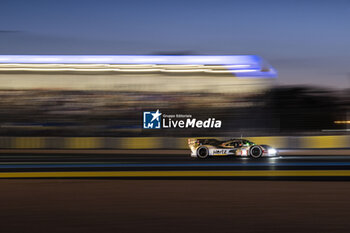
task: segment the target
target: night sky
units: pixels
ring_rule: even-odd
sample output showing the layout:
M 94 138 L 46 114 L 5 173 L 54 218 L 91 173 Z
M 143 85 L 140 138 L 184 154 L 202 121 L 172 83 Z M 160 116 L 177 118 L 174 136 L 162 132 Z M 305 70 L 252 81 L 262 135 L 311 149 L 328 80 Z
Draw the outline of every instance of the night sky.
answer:
M 0 0 L 0 54 L 145 54 L 168 53 L 213 54 L 257 54 L 265 58 L 279 71 L 278 84 L 299 84 L 320 85 L 341 88 L 350 88 L 350 0 L 288 1 L 276 0 L 214 1 L 168 0 L 158 1 L 148 0 L 140 1 L 130 0 L 122 1 L 92 0 L 34 0 Z

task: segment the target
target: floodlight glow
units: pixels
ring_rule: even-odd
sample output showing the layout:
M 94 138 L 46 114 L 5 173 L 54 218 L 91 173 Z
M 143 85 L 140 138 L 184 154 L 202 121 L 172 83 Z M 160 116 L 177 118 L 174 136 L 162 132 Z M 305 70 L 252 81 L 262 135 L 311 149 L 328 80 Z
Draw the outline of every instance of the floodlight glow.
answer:
M 208 55 L 0 55 L 0 62 L 13 63 L 69 63 L 73 64 L 86 63 L 97 63 L 120 64 L 163 64 L 167 65 L 172 64 L 195 64 L 202 65 L 200 64 L 225 65 L 257 65 L 262 62 L 258 56 L 250 55 L 212 55 L 214 56 Z
M 197 72 L 220 73 L 231 73 L 238 77 L 244 78 L 248 77 L 257 78 L 275 78 L 278 74 L 273 68 L 265 63 L 260 57 L 253 55 L 0 55 L 0 66 L 13 66 L 20 67 L 16 70 L 21 70 L 42 71 L 42 69 L 32 69 L 39 67 L 55 67 L 66 66 L 62 69 L 46 69 L 52 71 L 122 71 L 126 72 L 131 70 L 109 69 L 114 67 L 121 68 L 145 68 L 149 67 L 160 69 L 133 69 L 132 72 L 156 71 L 167 72 Z M 105 69 L 75 69 L 80 66 L 95 68 L 102 66 L 108 67 Z M 4 68 L 0 70 L 9 70 L 9 68 Z M 177 70 L 173 68 L 181 68 Z

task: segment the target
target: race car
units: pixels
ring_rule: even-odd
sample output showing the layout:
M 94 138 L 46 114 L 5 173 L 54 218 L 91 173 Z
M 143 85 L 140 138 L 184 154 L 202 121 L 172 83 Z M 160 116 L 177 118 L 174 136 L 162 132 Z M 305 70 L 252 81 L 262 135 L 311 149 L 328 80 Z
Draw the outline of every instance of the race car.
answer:
M 258 145 L 248 140 L 244 139 L 233 139 L 222 141 L 215 139 L 202 139 L 190 138 L 188 140 L 188 144 L 191 150 L 191 157 L 193 157 L 201 159 L 205 159 L 212 156 L 227 156 L 250 157 L 256 159 L 264 157 L 271 157 L 278 156 L 278 151 L 274 148 L 270 146 L 266 145 Z

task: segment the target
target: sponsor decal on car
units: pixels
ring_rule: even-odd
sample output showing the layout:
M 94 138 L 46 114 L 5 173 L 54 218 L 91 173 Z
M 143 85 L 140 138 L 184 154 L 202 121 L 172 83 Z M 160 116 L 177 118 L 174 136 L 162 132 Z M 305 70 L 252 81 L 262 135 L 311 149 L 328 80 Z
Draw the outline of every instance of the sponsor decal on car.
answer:
M 223 155 L 228 153 L 228 150 L 226 149 L 215 149 L 214 151 L 213 149 L 213 154 L 216 155 Z

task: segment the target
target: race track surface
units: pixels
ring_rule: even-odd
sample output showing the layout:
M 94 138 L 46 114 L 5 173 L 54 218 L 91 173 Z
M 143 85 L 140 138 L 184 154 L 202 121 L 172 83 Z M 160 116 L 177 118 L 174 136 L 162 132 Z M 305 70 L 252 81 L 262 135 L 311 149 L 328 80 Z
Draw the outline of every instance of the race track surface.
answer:
M 337 155 L 307 156 L 309 155 L 287 156 L 282 156 L 274 158 L 253 159 L 229 157 L 215 157 L 205 160 L 198 160 L 182 154 L 103 154 L 99 153 L 71 154 L 70 153 L 62 154 L 53 153 L 47 154 L 0 154 L 0 178 L 53 178 L 57 177 L 68 178 L 94 178 L 108 177 L 119 178 L 226 178 L 275 179 L 280 179 L 284 178 L 293 179 L 329 179 L 348 180 L 350 177 L 350 156 Z
M 279 181 L 248 181 L 226 180 L 120 180 L 110 179 L 106 180 L 72 179 L 21 179 L 11 180 L 0 180 L 1 189 L 0 197 L 2 201 L 0 215 L 0 231 L 8 233 L 39 232 L 82 232 L 86 233 L 105 232 L 138 232 L 160 233 L 197 232 L 201 233 L 224 232 L 268 232 L 275 233 L 288 232 L 292 233 L 329 232 L 349 232 L 350 186 L 349 182 Z
M 236 158 L 215 158 L 207 160 L 197 160 L 181 154 L 110 154 L 92 153 L 76 154 L 38 153 L 14 154 L 0 154 L 0 183 L 1 191 L 0 232 L 13 233 L 36 232 L 145 232 L 158 233 L 197 232 L 201 233 L 220 232 L 301 232 L 348 232 L 350 228 L 349 214 L 350 204 L 350 185 L 348 181 L 350 170 L 350 157 L 334 155 L 324 156 L 286 156 L 278 158 L 257 160 Z

